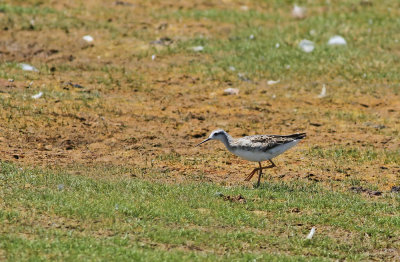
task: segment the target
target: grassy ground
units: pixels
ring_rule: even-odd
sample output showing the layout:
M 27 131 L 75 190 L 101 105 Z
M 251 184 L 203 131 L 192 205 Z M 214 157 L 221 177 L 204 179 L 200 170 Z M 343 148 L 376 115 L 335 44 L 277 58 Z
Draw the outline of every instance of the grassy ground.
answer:
M 57 173 L 40 170 L 21 169 L 9 164 L 2 164 L 1 185 L 3 189 L 0 196 L 3 202 L 0 213 L 1 223 L 1 245 L 3 256 L 11 260 L 28 259 L 38 260 L 47 259 L 63 260 L 90 259 L 161 261 L 194 260 L 277 260 L 342 259 L 352 260 L 393 258 L 399 255 L 400 218 L 398 214 L 398 193 L 387 194 L 383 197 L 368 199 L 352 192 L 331 191 L 315 183 L 297 182 L 290 183 L 266 182 L 257 191 L 249 187 L 224 187 L 211 183 L 166 184 L 129 178 L 94 179 L 83 176 L 72 176 L 61 171 Z M 305 238 L 313 225 L 317 228 L 315 236 L 310 241 Z
M 141 260 L 327 260 L 336 259 L 359 260 L 399 260 L 399 194 L 390 190 L 400 184 L 399 120 L 400 114 L 398 65 L 400 60 L 400 3 L 393 1 L 297 1 L 308 10 L 303 20 L 291 17 L 294 1 L 115 1 L 71 1 L 2 0 L 0 4 L 0 185 L 1 225 L 0 258 L 12 260 L 78 260 Z M 216 143 L 192 148 L 215 128 L 223 128 L 235 136 L 269 133 L 307 132 L 309 138 L 276 160 L 277 168 L 269 173 L 258 190 L 242 180 L 255 166 L 233 156 Z M 312 40 L 316 46 L 312 53 L 304 53 L 297 46 L 302 39 Z M 327 42 L 332 35 L 341 35 L 347 40 L 347 46 L 328 46 Z M 38 72 L 23 71 L 19 63 L 27 63 L 36 67 Z M 228 87 L 239 88 L 239 95 L 225 96 L 224 91 Z M 317 230 L 313 240 L 304 239 L 314 225 Z M 81 39 L 86 35 L 94 36 L 90 44 Z M 318 97 L 324 85 L 327 91 L 325 97 Z M 40 92 L 44 93 L 38 100 L 31 97 Z M 279 80 L 277 84 L 269 85 L 268 80 Z M 197 52 L 192 48 L 202 46 L 204 50 Z

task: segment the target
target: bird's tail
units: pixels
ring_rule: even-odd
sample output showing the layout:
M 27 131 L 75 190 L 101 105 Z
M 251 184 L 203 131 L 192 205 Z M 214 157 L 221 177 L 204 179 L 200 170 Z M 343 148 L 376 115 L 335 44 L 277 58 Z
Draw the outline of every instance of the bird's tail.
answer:
M 292 138 L 296 140 L 298 140 L 302 139 L 306 137 L 306 133 L 296 133 L 298 134 L 294 134 L 287 136 L 291 138 Z

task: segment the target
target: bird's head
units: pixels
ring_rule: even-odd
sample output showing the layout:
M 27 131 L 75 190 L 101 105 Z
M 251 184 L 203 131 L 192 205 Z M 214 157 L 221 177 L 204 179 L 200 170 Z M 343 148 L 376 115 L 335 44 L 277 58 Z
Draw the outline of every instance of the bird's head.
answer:
M 222 141 L 225 136 L 226 138 L 226 132 L 224 130 L 220 129 L 216 130 L 212 131 L 212 132 L 209 137 L 198 144 L 197 143 L 196 147 L 208 141 L 213 140 L 218 140 Z

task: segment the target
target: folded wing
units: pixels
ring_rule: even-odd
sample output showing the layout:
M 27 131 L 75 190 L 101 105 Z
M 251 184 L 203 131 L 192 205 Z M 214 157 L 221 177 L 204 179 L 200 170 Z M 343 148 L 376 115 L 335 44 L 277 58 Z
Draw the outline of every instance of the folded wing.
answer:
M 278 135 L 258 135 L 245 137 L 239 140 L 245 139 L 243 141 L 248 141 L 248 145 L 247 146 L 257 147 L 263 151 L 266 151 L 275 147 L 292 142 L 296 140 L 298 140 L 302 139 L 306 137 L 306 133 L 297 133 L 299 134 L 285 135 L 286 136 Z

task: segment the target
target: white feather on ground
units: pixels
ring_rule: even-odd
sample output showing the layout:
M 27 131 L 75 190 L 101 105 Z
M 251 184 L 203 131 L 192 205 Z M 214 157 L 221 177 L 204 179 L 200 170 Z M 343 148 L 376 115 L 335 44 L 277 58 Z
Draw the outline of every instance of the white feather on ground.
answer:
M 316 228 L 315 227 L 311 227 L 313 228 L 311 229 L 309 234 L 307 235 L 306 239 L 307 239 L 311 240 L 314 234 L 315 234 Z

